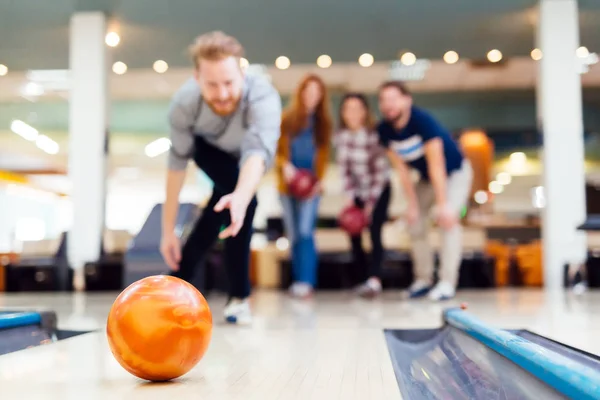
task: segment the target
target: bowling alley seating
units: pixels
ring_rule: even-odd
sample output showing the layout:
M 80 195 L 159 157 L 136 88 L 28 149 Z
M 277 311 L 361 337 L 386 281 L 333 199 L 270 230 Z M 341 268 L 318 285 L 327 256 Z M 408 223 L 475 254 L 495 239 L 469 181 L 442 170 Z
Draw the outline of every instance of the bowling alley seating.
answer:
M 588 287 L 593 288 L 600 288 L 600 232 L 596 231 L 587 231 L 588 249 L 589 247 L 588 259 L 586 265 L 586 273 L 587 283 Z
M 502 224 L 504 225 L 487 228 L 488 241 L 486 245 L 486 252 L 495 257 L 496 282 L 498 286 L 525 286 L 538 287 L 543 284 L 543 270 L 541 233 L 539 225 L 520 225 Z
M 53 291 L 61 289 L 69 289 L 64 287 L 69 278 L 69 270 L 66 261 L 66 236 L 64 233 L 57 238 L 37 241 L 26 241 L 22 243 L 22 248 L 17 262 L 12 262 L 5 266 L 6 291 L 10 292 L 33 291 Z
M 6 289 L 6 267 L 10 264 L 14 264 L 18 263 L 19 257 L 17 253 L 12 252 L 10 253 L 0 253 L 0 292 L 4 292 Z
M 585 234 L 587 235 L 588 253 L 586 262 L 581 271 L 578 272 L 578 279 L 580 280 L 584 279 L 589 288 L 600 288 L 600 232 L 597 230 L 590 230 Z M 569 266 L 565 264 L 564 277 L 564 286 L 567 287 L 574 283 L 569 280 L 570 274 L 576 275 L 576 271 L 569 271 Z M 579 269 L 578 266 L 570 266 Z
M 495 260 L 495 284 L 500 287 L 508 285 L 508 275 L 510 252 L 509 246 L 497 240 L 491 240 L 486 243 L 485 250 L 486 253 Z
M 73 272 L 68 264 L 67 255 L 67 235 L 63 234 L 58 238 L 45 240 L 23 242 L 22 249 L 18 261 L 10 263 L 6 268 L 6 279 L 7 291 L 37 291 L 72 290 L 72 280 Z M 103 246 L 100 259 L 94 262 L 87 263 L 84 267 L 84 271 L 86 290 L 90 291 L 119 290 L 121 287 L 123 263 L 123 255 L 130 239 L 130 234 L 125 231 L 106 230 L 103 239 Z
M 516 258 L 522 279 L 523 286 L 540 287 L 543 285 L 542 249 L 541 241 L 537 240 L 527 244 L 519 245 L 516 250 Z
M 346 233 L 337 227 L 332 227 L 324 220 L 318 225 L 330 227 L 317 229 L 315 236 L 319 256 L 318 289 L 339 289 L 351 287 L 353 281 L 353 268 L 349 238 Z M 255 252 L 255 276 L 257 287 L 286 289 L 291 283 L 292 277 L 289 245 L 282 232 L 276 233 L 272 231 L 266 234 L 271 240 L 265 247 Z M 466 227 L 464 237 L 464 255 L 461 268 L 459 288 L 489 288 L 495 286 L 495 261 L 485 250 L 486 237 L 483 229 Z M 412 262 L 410 252 L 410 238 L 406 232 L 390 221 L 384 227 L 382 235 L 386 253 L 382 273 L 383 286 L 389 288 L 406 288 L 412 281 Z M 434 250 L 439 250 L 441 239 L 437 230 L 432 230 L 430 239 Z M 370 252 L 370 239 L 365 231 L 363 242 L 366 253 Z M 271 228 L 278 225 L 274 222 L 270 222 Z
M 414 277 L 412 260 L 410 252 L 406 250 L 388 250 L 385 252 L 384 261 L 382 267 L 381 281 L 384 288 L 407 288 L 412 282 Z
M 103 291 L 120 290 L 122 287 L 122 282 L 124 255 L 132 238 L 131 234 L 127 231 L 123 230 L 112 230 L 106 229 L 103 238 L 103 250 L 99 261 L 87 263 L 84 267 L 85 285 L 87 291 Z

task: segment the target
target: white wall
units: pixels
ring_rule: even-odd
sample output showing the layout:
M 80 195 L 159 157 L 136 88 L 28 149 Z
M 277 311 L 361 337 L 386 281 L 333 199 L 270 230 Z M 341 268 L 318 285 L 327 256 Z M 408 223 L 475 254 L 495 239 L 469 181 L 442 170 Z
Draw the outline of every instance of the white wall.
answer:
M 18 250 L 20 246 L 19 242 L 29 240 L 38 240 L 58 237 L 63 229 L 65 218 L 64 207 L 66 202 L 58 196 L 45 192 L 11 184 L 0 186 L 0 252 L 8 252 Z

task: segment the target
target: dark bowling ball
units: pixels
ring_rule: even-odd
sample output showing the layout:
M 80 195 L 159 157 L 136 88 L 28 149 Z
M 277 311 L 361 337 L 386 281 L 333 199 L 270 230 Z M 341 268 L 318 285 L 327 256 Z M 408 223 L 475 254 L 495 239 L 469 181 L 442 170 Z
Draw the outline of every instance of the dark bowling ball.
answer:
M 297 171 L 289 185 L 290 194 L 296 198 L 301 199 L 305 199 L 309 197 L 313 190 L 317 182 L 316 178 L 310 171 L 299 169 Z
M 361 208 L 354 206 L 350 206 L 341 211 L 338 220 L 338 222 L 341 228 L 351 235 L 357 235 L 361 233 L 363 229 L 367 226 L 368 222 L 365 214 Z

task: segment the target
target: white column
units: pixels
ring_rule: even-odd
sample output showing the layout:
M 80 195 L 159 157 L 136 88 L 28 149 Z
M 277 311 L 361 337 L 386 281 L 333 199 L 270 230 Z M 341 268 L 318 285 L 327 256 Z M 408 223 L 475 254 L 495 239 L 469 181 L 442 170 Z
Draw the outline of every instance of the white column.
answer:
M 538 42 L 544 56 L 539 63 L 540 83 L 541 126 L 543 133 L 543 179 L 546 202 L 542 217 L 543 256 L 545 285 L 552 289 L 561 288 L 563 280 L 564 264 L 572 262 L 583 262 L 586 257 L 586 239 L 584 234 L 576 230 L 577 225 L 583 223 L 586 217 L 582 100 L 581 78 L 579 74 L 580 62 L 576 56 L 576 50 L 579 45 L 578 5 L 576 0 L 540 0 Z
M 71 19 L 70 34 L 70 71 L 71 75 L 69 129 L 69 175 L 72 184 L 73 224 L 68 236 L 68 258 L 71 266 L 75 271 L 75 286 L 77 290 L 83 290 L 83 267 L 85 263 L 97 261 L 100 255 L 102 238 L 105 225 L 105 206 L 108 111 L 108 97 L 107 78 L 108 62 L 105 42 L 106 28 L 106 15 L 101 12 L 83 12 L 74 14 Z

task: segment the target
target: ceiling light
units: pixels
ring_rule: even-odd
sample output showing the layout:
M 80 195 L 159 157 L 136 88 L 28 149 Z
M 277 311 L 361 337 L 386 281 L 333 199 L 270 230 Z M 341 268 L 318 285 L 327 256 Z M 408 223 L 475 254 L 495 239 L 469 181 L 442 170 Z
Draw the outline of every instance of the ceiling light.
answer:
M 148 157 L 152 158 L 164 153 L 170 149 L 171 145 L 171 141 L 167 138 L 162 137 L 146 145 L 145 149 L 145 153 Z
M 291 63 L 289 58 L 284 56 L 281 56 L 276 59 L 275 64 L 278 69 L 284 70 L 290 67 Z
M 522 152 L 514 152 L 509 157 L 509 161 L 507 166 L 512 173 L 512 175 L 520 175 L 524 173 L 527 169 L 527 156 Z
M 447 52 L 446 52 L 443 57 L 444 61 L 448 64 L 454 64 L 459 61 L 459 56 L 457 52 L 452 50 Z
M 37 83 L 33 82 L 29 82 L 23 87 L 22 91 L 22 95 L 29 97 L 34 97 L 43 95 L 45 91 L 43 86 Z
M 105 44 L 111 47 L 116 47 L 120 42 L 120 36 L 115 32 L 109 32 L 105 37 Z
M 490 62 L 495 63 L 501 61 L 503 57 L 502 53 L 497 49 L 492 49 L 494 50 L 490 50 L 487 54 L 487 57 Z
M 19 120 L 14 120 L 11 124 L 11 131 L 29 141 L 35 141 L 40 133 L 37 130 L 24 122 Z
M 478 190 L 474 195 L 474 199 L 476 203 L 481 205 L 485 204 L 488 200 L 489 197 L 487 192 L 482 190 Z
M 332 64 L 332 60 L 330 56 L 326 55 L 322 55 L 318 57 L 317 61 L 317 65 L 321 68 L 327 68 L 331 66 Z
M 247 68 L 249 65 L 249 60 L 245 58 L 241 57 L 243 58 L 240 58 L 240 67 L 243 69 Z
M 153 65 L 153 69 L 158 73 L 164 73 L 168 70 L 169 66 L 168 65 L 165 61 L 161 60 L 156 60 Z
M 531 51 L 531 57 L 534 61 L 538 61 L 542 59 L 543 55 L 542 51 L 540 49 L 536 48 Z
M 585 58 L 589 56 L 589 50 L 584 46 L 580 46 L 576 51 L 576 53 L 577 57 L 581 58 Z
M 8 67 L 6 65 L 0 64 L 0 76 L 4 76 L 7 75 L 8 71 Z
M 122 75 L 126 73 L 128 69 L 126 64 L 122 62 L 119 61 L 114 63 L 112 69 L 115 74 Z
M 403 64 L 407 66 L 410 66 L 415 64 L 417 58 L 416 58 L 415 54 L 411 53 L 412 52 L 408 52 L 403 54 L 400 60 L 402 63 Z
M 361 65 L 363 67 L 370 67 L 374 62 L 374 58 L 371 54 L 367 53 L 365 53 L 361 55 L 358 60 L 360 66 Z
M 505 186 L 510 184 L 512 181 L 512 177 L 509 173 L 505 172 L 499 172 L 496 177 L 496 181 Z
M 499 194 L 503 192 L 504 188 L 504 186 L 500 184 L 500 183 L 496 181 L 492 181 L 489 185 L 489 191 L 493 194 Z
M 48 137 L 44 135 L 39 135 L 36 139 L 36 144 L 38 148 L 49 154 L 57 154 L 59 151 L 59 147 L 58 143 L 57 143 Z
M 523 163 L 527 161 L 527 156 L 522 152 L 515 152 L 511 154 L 510 154 L 509 158 L 510 162 L 515 163 Z

